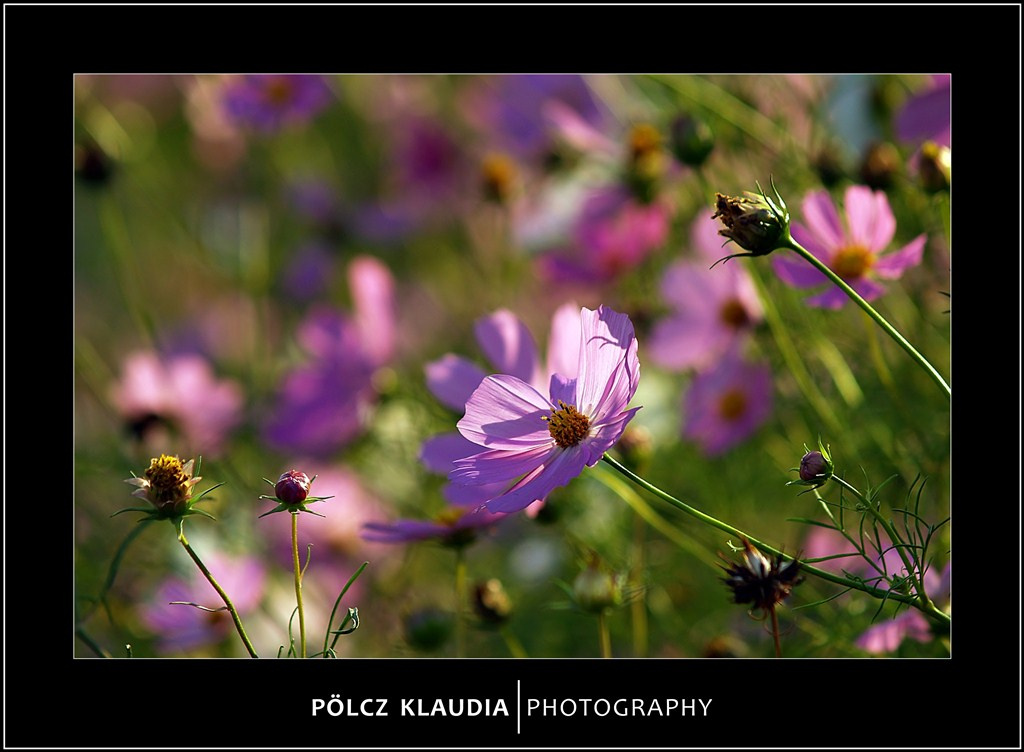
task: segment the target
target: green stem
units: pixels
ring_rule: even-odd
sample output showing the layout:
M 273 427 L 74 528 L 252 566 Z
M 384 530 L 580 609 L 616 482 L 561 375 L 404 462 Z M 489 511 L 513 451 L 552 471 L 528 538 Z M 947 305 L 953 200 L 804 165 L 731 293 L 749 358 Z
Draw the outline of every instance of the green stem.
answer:
M 796 557 L 784 553 L 760 541 L 754 537 L 698 510 L 668 494 L 635 474 L 606 453 L 602 459 L 633 482 L 664 501 L 705 523 L 736 537 L 745 539 L 763 552 L 795 561 Z M 950 617 L 930 603 L 925 604 L 917 597 L 876 588 L 859 581 L 846 578 L 817 568 L 800 561 L 801 571 L 845 587 L 862 591 L 877 598 L 896 601 L 916 607 L 931 619 L 946 624 L 950 624 Z
M 324 643 L 322 654 L 326 656 L 328 649 L 328 643 L 331 632 L 331 628 L 338 608 L 343 598 L 357 578 L 361 575 L 370 562 L 365 561 L 349 579 L 339 594 L 332 609 L 325 634 Z
M 294 571 L 294 582 L 299 620 L 300 640 L 300 657 L 305 658 L 307 654 L 306 648 L 305 625 L 301 583 L 302 577 L 299 554 L 297 530 L 297 524 L 298 512 L 291 512 L 291 535 Z
M 463 605 L 466 599 L 466 591 L 467 569 L 465 558 L 464 548 L 460 546 L 456 550 L 455 585 L 455 595 L 456 599 L 455 614 L 456 640 L 456 657 L 462 659 L 465 655 L 465 636 L 466 626 L 463 611 Z
M 787 233 L 780 246 L 791 249 L 810 263 L 851 298 L 860 307 L 926 371 L 935 383 L 939 385 L 946 393 L 947 397 L 951 396 L 950 387 L 928 360 L 921 354 L 880 314 L 839 276 L 815 256 L 804 248 Z
M 182 546 L 223 600 L 231 616 L 237 631 L 251 657 L 259 658 L 246 633 L 236 609 L 229 597 L 200 559 L 188 542 L 182 528 L 179 528 L 178 539 Z
M 606 616 L 606 612 L 603 610 L 597 614 L 601 654 L 601 658 L 612 658 L 611 648 L 610 635 L 608 628 Z
M 510 632 L 506 627 L 502 626 L 500 632 L 503 639 L 513 658 L 527 658 L 528 654 L 522 644 L 515 635 Z
M 905 548 L 892 525 L 882 516 L 873 503 L 866 499 L 857 489 L 840 477 L 833 475 L 831 479 L 836 483 L 850 492 L 860 501 L 863 508 L 869 512 L 872 516 L 885 531 L 904 564 L 907 573 L 912 579 L 919 598 L 922 604 L 934 610 L 935 606 L 926 594 L 920 567 L 915 568 L 907 554 Z

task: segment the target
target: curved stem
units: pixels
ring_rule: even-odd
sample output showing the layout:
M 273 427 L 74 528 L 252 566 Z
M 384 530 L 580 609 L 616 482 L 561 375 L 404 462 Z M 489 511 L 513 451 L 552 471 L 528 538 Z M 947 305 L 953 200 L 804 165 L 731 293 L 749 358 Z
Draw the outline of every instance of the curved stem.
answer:
M 179 528 L 178 539 L 188 554 L 223 600 L 231 616 L 237 631 L 251 657 L 259 658 L 245 631 L 236 609 L 226 592 L 222 588 L 191 547 L 184 534 L 183 528 Z
M 782 552 L 764 543 L 744 532 L 702 512 L 679 500 L 641 478 L 606 453 L 602 459 L 632 481 L 657 497 L 705 523 L 739 538 L 745 539 L 763 552 L 795 561 L 796 557 Z M 949 616 L 930 603 L 924 604 L 916 597 L 881 589 L 819 569 L 800 561 L 801 571 L 845 587 L 862 591 L 877 598 L 897 601 L 916 607 L 932 619 L 948 625 L 951 620 Z
M 913 347 L 893 326 L 839 276 L 815 256 L 804 248 L 787 233 L 780 247 L 788 248 L 794 251 L 810 263 L 851 298 L 860 307 L 928 373 L 932 380 L 944 390 L 948 398 L 952 395 L 950 387 L 930 362 Z
M 291 512 L 291 534 L 294 570 L 294 582 L 299 620 L 300 640 L 300 657 L 305 658 L 307 654 L 306 648 L 305 625 L 304 612 L 302 598 L 301 585 L 302 573 L 300 565 L 297 530 L 297 524 L 298 512 Z
M 915 589 L 922 603 L 933 608 L 934 606 L 926 594 L 921 573 L 921 567 L 914 567 L 907 554 L 905 548 L 892 525 L 882 516 L 873 503 L 868 500 L 854 487 L 843 479 L 833 475 L 831 480 L 852 493 L 885 531 L 888 536 L 892 545 L 898 553 L 903 563 L 908 575 L 913 581 Z

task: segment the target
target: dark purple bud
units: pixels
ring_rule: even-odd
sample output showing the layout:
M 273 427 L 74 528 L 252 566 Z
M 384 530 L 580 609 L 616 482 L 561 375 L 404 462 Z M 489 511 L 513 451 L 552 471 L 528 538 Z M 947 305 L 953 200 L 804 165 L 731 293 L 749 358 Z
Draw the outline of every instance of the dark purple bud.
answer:
M 829 463 L 820 451 L 811 451 L 803 456 L 800 463 L 799 474 L 801 480 L 809 482 L 820 481 L 830 475 L 832 469 Z
M 295 470 L 291 470 L 281 475 L 275 487 L 275 492 L 278 499 L 286 504 L 299 504 L 307 498 L 311 482 L 306 474 Z

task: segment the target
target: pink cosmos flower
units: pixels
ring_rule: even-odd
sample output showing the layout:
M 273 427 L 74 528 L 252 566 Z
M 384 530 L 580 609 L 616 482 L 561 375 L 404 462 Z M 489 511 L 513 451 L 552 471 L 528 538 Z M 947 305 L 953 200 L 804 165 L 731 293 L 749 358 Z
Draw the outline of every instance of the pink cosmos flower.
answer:
M 377 398 L 372 379 L 374 372 L 392 357 L 395 345 L 394 300 L 393 280 L 386 266 L 372 257 L 358 257 L 350 264 L 348 272 L 354 307 L 352 316 L 324 305 L 314 307 L 299 326 L 297 338 L 310 358 L 285 376 L 276 405 L 271 409 L 264 431 L 266 439 L 276 447 L 323 458 L 353 439 L 361 432 L 366 411 Z
M 770 370 L 766 365 L 747 363 L 735 349 L 727 353 L 713 368 L 698 373 L 694 378 L 684 399 L 685 423 L 682 436 L 697 442 L 708 456 L 720 455 L 749 437 L 770 416 L 772 409 L 772 382 Z
M 692 243 L 699 252 L 702 260 L 676 262 L 667 269 L 661 283 L 662 298 L 674 309 L 671 315 L 655 323 L 648 346 L 649 357 L 656 365 L 675 370 L 707 367 L 745 338 L 763 316 L 763 307 L 746 269 L 738 264 L 724 264 L 712 270 L 708 266 L 721 256 L 721 241 L 716 220 L 707 215 L 695 220 L 691 230 Z
M 579 313 L 576 304 L 568 303 L 559 308 L 553 316 L 546 363 L 540 363 L 537 345 L 525 325 L 509 310 L 500 310 L 475 322 L 475 336 L 490 364 L 499 372 L 512 375 L 530 384 L 539 391 L 545 390 L 552 375 L 558 373 L 571 378 L 577 374 L 579 347 Z M 467 401 L 486 376 L 486 372 L 469 360 L 453 354 L 448 354 L 426 365 L 427 386 L 440 402 L 460 412 L 464 412 Z M 421 459 L 430 470 L 447 475 L 451 471 L 454 461 L 476 452 L 478 447 L 456 431 L 429 438 L 421 448 Z M 504 483 L 473 486 L 448 485 L 444 492 L 449 502 L 460 506 L 479 506 L 504 488 Z
M 164 653 L 183 651 L 218 643 L 235 632 L 231 617 L 218 593 L 198 569 L 192 568 L 187 580 L 173 575 L 158 585 L 151 599 L 140 607 L 140 615 L 144 624 L 158 636 L 158 648 Z M 250 557 L 234 558 L 214 552 L 206 558 L 206 564 L 224 590 L 228 593 L 239 615 L 243 617 L 257 608 L 264 594 L 265 569 L 257 559 Z M 213 610 L 209 612 L 187 604 L 194 603 Z
M 793 238 L 841 277 L 867 301 L 877 299 L 885 289 L 873 278 L 898 279 L 907 268 L 920 263 L 926 238 L 923 233 L 898 250 L 885 252 L 895 234 L 896 222 L 884 192 L 872 190 L 865 186 L 850 186 L 845 192 L 845 217 L 843 222 L 827 191 L 814 191 L 803 200 L 802 208 L 807 226 L 795 223 L 790 226 Z M 775 253 L 772 257 L 775 271 L 783 281 L 794 287 L 805 288 L 818 286 L 826 282 L 821 273 L 801 259 Z M 839 309 L 849 297 L 836 286 L 831 285 L 827 291 L 807 299 L 809 305 L 826 308 Z
M 650 253 L 664 244 L 668 236 L 672 213 L 671 206 L 664 200 L 656 199 L 647 204 L 641 203 L 624 186 L 612 185 L 596 189 L 587 196 L 576 219 L 568 247 L 552 251 L 541 258 L 541 267 L 546 276 L 555 281 L 606 282 L 633 268 L 645 260 Z
M 492 512 L 513 512 L 523 508 L 579 475 L 585 466 L 593 466 L 616 441 L 639 408 L 625 408 L 636 393 L 639 377 L 636 336 L 628 316 L 602 306 L 595 311 L 583 307 L 580 314 L 581 334 L 576 378 L 554 373 L 545 394 L 515 375 L 488 375 L 467 401 L 465 416 L 457 423 L 461 435 L 478 446 L 475 454 L 456 460 L 448 478 L 461 485 L 507 483 L 505 489 L 486 502 L 486 508 Z
M 182 447 L 185 454 L 217 454 L 230 432 L 242 419 L 243 395 L 240 386 L 234 381 L 217 379 L 209 363 L 200 355 L 186 354 L 163 358 L 153 352 L 137 352 L 128 356 L 123 363 L 121 380 L 112 387 L 112 399 L 118 411 L 141 440 L 151 444 L 166 438 L 163 434 L 168 428 L 179 432 L 188 446 Z

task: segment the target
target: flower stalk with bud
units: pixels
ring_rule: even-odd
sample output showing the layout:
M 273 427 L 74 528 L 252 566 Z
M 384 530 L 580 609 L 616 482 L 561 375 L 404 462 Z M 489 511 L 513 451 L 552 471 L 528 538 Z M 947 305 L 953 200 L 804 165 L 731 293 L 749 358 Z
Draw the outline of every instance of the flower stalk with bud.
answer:
M 294 583 L 299 621 L 300 641 L 300 655 L 303 659 L 307 656 L 305 622 L 302 594 L 302 578 L 305 568 L 300 565 L 298 542 L 297 521 L 299 513 L 306 512 L 319 516 L 324 516 L 305 508 L 309 504 L 328 499 L 333 497 L 312 497 L 308 496 L 312 482 L 316 479 L 315 475 L 311 479 L 304 473 L 293 469 L 282 474 L 276 483 L 264 478 L 264 481 L 275 488 L 275 496 L 260 495 L 259 498 L 277 501 L 278 505 L 273 509 L 259 516 L 261 517 L 274 513 L 288 511 L 291 516 L 291 537 L 294 575 Z
M 227 594 L 191 546 L 184 533 L 183 524 L 186 517 L 198 514 L 214 519 L 210 514 L 194 507 L 211 492 L 224 483 L 217 484 L 193 498 L 193 490 L 202 477 L 192 473 L 200 471 L 191 458 L 187 463 L 182 463 L 179 457 L 162 454 L 159 458 L 153 458 L 142 478 L 134 476 L 124 481 L 137 487 L 131 496 L 146 499 L 153 508 L 136 507 L 119 510 L 115 515 L 130 511 L 138 511 L 147 514 L 139 521 L 167 520 L 176 527 L 178 541 L 224 602 L 236 629 L 249 655 L 254 658 L 259 657 L 246 633 L 236 608 Z

